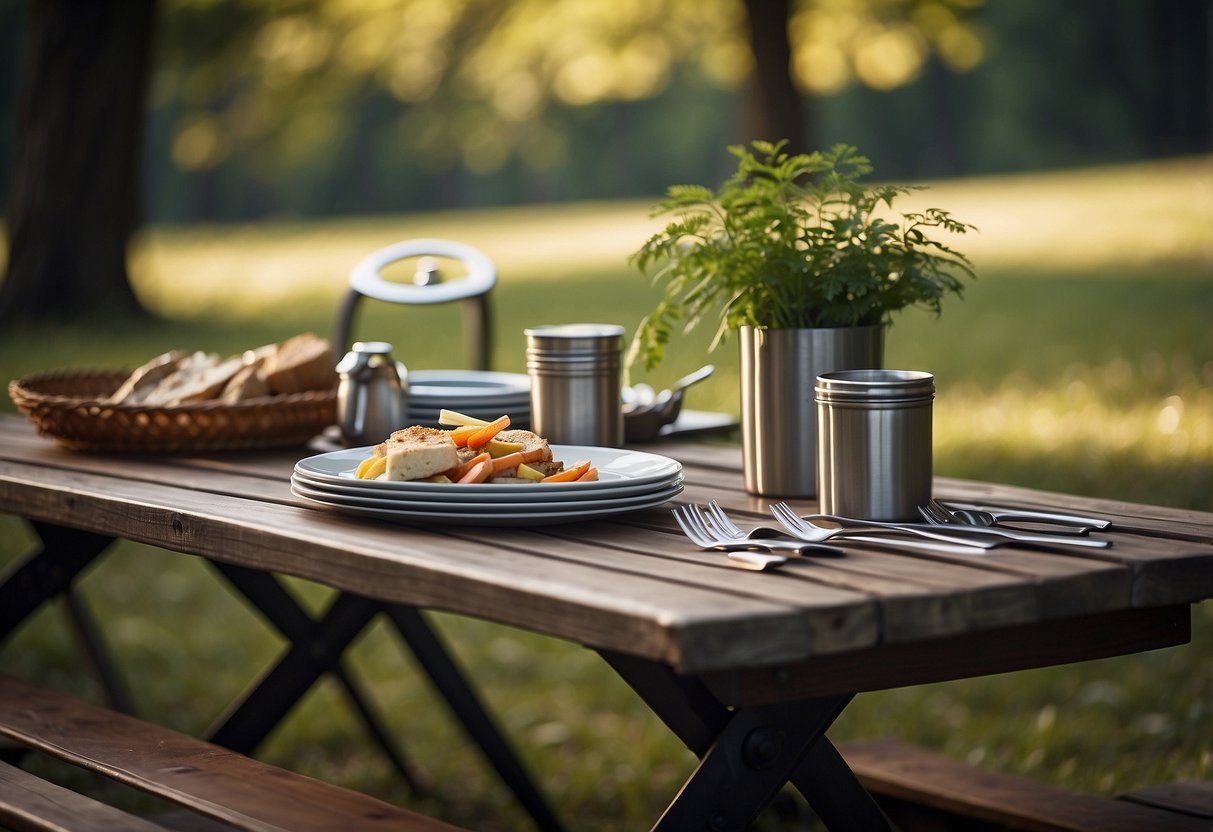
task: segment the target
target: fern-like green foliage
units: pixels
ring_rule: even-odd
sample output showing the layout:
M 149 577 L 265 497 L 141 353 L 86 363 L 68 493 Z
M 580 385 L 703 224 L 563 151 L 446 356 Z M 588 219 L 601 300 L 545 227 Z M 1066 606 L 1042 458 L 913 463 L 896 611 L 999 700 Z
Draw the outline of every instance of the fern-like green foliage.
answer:
M 672 215 L 672 220 L 633 255 L 630 262 L 658 283 L 664 283 L 664 295 L 654 310 L 640 322 L 629 352 L 629 364 L 642 356 L 649 370 L 659 364 L 674 330 L 691 331 L 706 317 L 720 317 L 713 349 L 727 333 L 745 325 L 772 328 L 842 327 L 888 323 L 893 312 L 915 304 L 940 312 L 943 295 L 963 292 L 962 278 L 976 276 L 967 257 L 930 236 L 937 230 L 960 234 L 974 228 L 937 209 L 900 215 L 898 222 L 877 216 L 881 203 L 891 209 L 895 198 L 914 188 L 890 185 L 867 187 L 858 181 L 873 170 L 868 159 L 851 146 L 837 145 L 827 152 L 791 155 L 784 152 L 785 142 L 754 141 L 751 149 L 738 145 L 728 149 L 738 160 L 737 170 L 717 192 L 699 185 L 673 185 L 652 215 Z

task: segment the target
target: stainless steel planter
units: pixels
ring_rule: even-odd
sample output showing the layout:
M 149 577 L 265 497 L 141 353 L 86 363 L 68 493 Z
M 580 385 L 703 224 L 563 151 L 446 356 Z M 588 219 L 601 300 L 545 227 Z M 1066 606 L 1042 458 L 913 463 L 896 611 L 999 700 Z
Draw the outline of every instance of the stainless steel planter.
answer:
M 882 368 L 884 345 L 884 326 L 817 329 L 773 329 L 742 327 L 739 332 L 740 350 L 741 423 L 745 488 L 751 494 L 786 497 L 814 497 L 817 489 L 817 413 L 814 390 L 818 374 L 841 370 Z

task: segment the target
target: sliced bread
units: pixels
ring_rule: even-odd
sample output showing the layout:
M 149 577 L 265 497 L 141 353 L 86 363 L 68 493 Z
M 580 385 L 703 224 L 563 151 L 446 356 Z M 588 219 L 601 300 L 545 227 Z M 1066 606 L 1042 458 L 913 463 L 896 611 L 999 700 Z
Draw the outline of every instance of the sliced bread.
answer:
M 332 389 L 337 383 L 336 362 L 328 341 L 311 333 L 305 333 L 293 337 L 284 342 L 265 359 L 264 377 L 272 392 L 280 394 Z
M 111 396 L 105 400 L 110 404 L 141 404 L 162 381 L 173 373 L 184 357 L 183 353 L 173 350 L 156 357 L 135 370 Z

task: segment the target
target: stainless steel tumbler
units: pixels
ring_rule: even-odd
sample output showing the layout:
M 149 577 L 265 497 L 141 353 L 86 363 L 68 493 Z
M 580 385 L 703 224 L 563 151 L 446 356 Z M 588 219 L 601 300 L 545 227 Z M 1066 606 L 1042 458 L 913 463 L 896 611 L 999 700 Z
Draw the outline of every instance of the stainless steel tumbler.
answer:
M 531 381 L 531 412 L 532 430 L 554 443 L 617 447 L 623 443 L 623 420 L 621 406 L 621 357 L 624 333 L 623 326 L 600 324 L 572 324 L 529 328 L 524 331 L 527 341 L 527 368 Z
M 884 521 L 920 520 L 917 507 L 930 500 L 932 483 L 932 403 L 934 396 L 934 376 L 927 372 L 873 369 L 826 373 L 818 377 L 816 387 L 818 418 L 818 496 L 821 513 Z

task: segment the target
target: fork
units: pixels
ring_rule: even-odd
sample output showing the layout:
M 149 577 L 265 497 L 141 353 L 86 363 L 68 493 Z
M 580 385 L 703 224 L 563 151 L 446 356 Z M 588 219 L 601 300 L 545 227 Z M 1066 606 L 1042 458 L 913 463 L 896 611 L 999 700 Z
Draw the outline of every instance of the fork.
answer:
M 752 546 L 742 543 L 727 544 L 715 541 L 706 531 L 697 525 L 694 516 L 682 509 L 676 508 L 672 511 L 676 521 L 690 540 L 702 549 L 713 551 L 724 551 L 734 566 L 757 571 L 765 571 L 784 564 L 788 560 L 785 556 L 768 552 L 755 551 Z
M 926 505 L 919 507 L 919 511 L 928 522 L 943 528 L 955 529 L 963 533 L 991 537 L 999 537 L 1010 541 L 1051 545 L 1061 545 L 1090 548 L 1106 548 L 1112 545 L 1109 540 L 1075 535 L 1071 533 L 1039 533 L 1016 530 L 1003 527 L 974 526 L 957 519 L 943 506 L 931 499 Z
M 775 551 L 791 551 L 791 546 L 799 545 L 791 541 L 720 541 L 705 527 L 701 524 L 695 514 L 683 507 L 678 507 L 672 512 L 677 523 L 689 539 L 702 549 L 710 551 L 720 551 L 726 553 L 732 563 L 738 566 L 758 571 L 763 571 L 786 563 L 787 558 Z M 763 548 L 767 551 L 755 551 Z
M 789 531 L 767 526 L 757 526 L 746 532 L 737 526 L 714 499 L 707 504 L 708 520 L 711 526 L 722 536 L 734 540 L 763 540 L 789 538 Z M 826 544 L 812 544 L 803 541 L 799 544 L 804 550 L 811 546 L 811 551 L 822 555 L 845 556 L 845 550 Z
M 863 535 L 903 533 L 953 544 L 960 544 L 983 549 L 993 548 L 1003 542 L 992 537 L 970 536 L 957 529 L 955 534 L 950 531 L 937 531 L 920 526 L 872 521 L 857 521 L 831 515 L 811 515 L 804 519 L 784 502 L 768 506 L 772 513 L 782 526 L 798 538 L 810 542 L 820 542 L 836 537 Z M 820 519 L 845 524 L 838 527 L 824 528 L 813 524 L 812 519 Z

